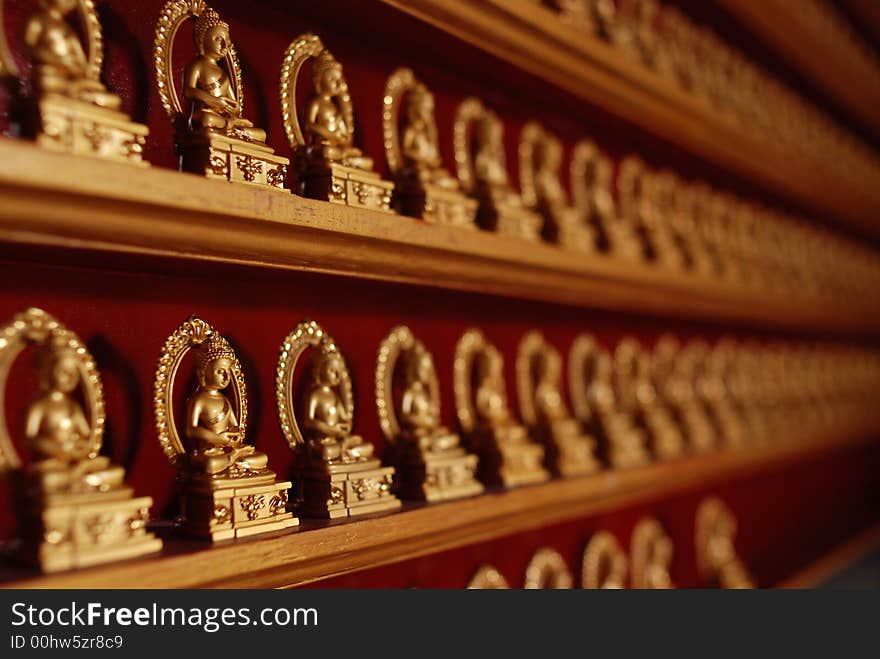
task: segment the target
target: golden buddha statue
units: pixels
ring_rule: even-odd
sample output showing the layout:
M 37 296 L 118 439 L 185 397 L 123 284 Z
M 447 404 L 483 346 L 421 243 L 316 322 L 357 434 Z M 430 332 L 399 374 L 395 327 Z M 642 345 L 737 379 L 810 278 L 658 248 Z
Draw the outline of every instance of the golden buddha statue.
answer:
M 502 356 L 494 346 L 488 343 L 482 333 L 474 329 L 464 333 L 457 346 L 454 367 L 454 383 L 457 413 L 460 425 L 473 451 L 480 456 L 480 479 L 486 484 L 500 484 L 509 487 L 543 481 L 550 475 L 542 466 L 545 451 L 542 446 L 531 439 L 526 428 L 514 420 L 509 409 L 505 388 Z
M 237 420 L 233 404 L 223 392 L 232 383 L 232 362 L 237 358 L 228 344 L 214 333 L 201 347 L 197 356 L 197 390 L 188 398 L 185 435 L 191 441 L 190 464 L 194 471 L 200 471 L 213 477 L 224 477 L 239 473 L 258 473 L 266 469 L 268 460 L 266 455 L 255 451 L 252 445 L 244 443 L 244 432 Z
M 184 97 L 192 103 L 189 122 L 192 132 L 218 133 L 264 144 L 267 132 L 256 127 L 248 120 L 242 117 L 242 107 L 228 72 L 221 62 L 227 57 L 232 46 L 229 27 L 212 8 L 207 8 L 196 18 L 193 29 L 193 39 L 197 54 L 196 58 L 187 64 L 184 71 Z
M 581 579 L 581 588 L 586 589 L 622 589 L 626 587 L 626 580 L 628 569 L 627 557 L 614 535 L 607 531 L 603 530 L 594 534 L 590 539 L 584 551 L 582 560 Z
M 310 139 L 309 150 L 312 155 L 327 162 L 339 163 L 359 169 L 372 170 L 373 160 L 363 156 L 360 150 L 353 146 L 353 134 L 352 117 L 347 117 L 342 105 L 349 96 L 347 83 L 343 75 L 342 66 L 329 51 L 324 50 L 312 60 L 312 78 L 314 93 L 307 103 L 305 113 L 306 120 L 304 128 Z
M 0 345 L 0 409 L 5 406 L 6 379 L 17 356 L 30 345 L 36 347 L 36 366 L 39 377 L 39 392 L 25 409 L 24 438 L 32 456 L 27 467 L 23 467 L 5 424 L 0 423 L 0 472 L 13 471 L 21 488 L 15 511 L 20 519 L 20 542 L 15 558 L 48 572 L 88 566 L 154 553 L 161 549 L 162 543 L 146 530 L 152 504 L 151 497 L 136 497 L 124 481 L 125 470 L 100 453 L 106 418 L 102 384 L 94 360 L 78 337 L 41 309 L 29 309 L 14 318 L 0 333 L 4 338 Z
M 390 444 L 397 470 L 396 490 L 402 497 L 432 501 L 456 498 L 480 493 L 484 489 L 476 479 L 477 456 L 466 452 L 462 447 L 459 436 L 442 425 L 440 417 L 439 384 L 431 354 L 406 326 L 399 326 L 391 330 L 381 343 L 378 351 L 375 377 L 377 410 L 382 431 Z
M 94 454 L 91 427 L 82 407 L 71 395 L 81 384 L 78 362 L 75 353 L 62 346 L 45 345 L 39 354 L 37 359 L 41 393 L 27 408 L 25 436 L 36 457 L 31 473 L 37 478 L 39 489 L 45 496 L 91 492 L 107 492 L 124 486 L 124 468 L 110 464 L 109 458 Z
M 394 203 L 400 212 L 434 222 L 473 228 L 478 203 L 464 195 L 458 180 L 444 168 L 439 148 L 434 96 L 424 84 L 418 81 L 410 68 L 398 68 L 387 79 L 383 101 L 383 130 L 386 155 L 390 170 L 396 181 Z
M 697 565 L 700 575 L 708 586 L 729 589 L 748 589 L 756 587 L 745 565 L 738 555 L 734 542 L 737 529 L 737 521 L 733 513 L 724 502 L 714 496 L 703 500 L 697 510 L 695 517 L 695 532 Z
M 587 431 L 599 440 L 603 457 L 614 467 L 625 467 L 641 465 L 649 460 L 643 432 L 635 426 L 633 417 L 625 411 L 619 401 L 615 386 L 614 369 L 611 355 L 587 333 L 576 338 L 569 352 L 569 387 L 576 417 Z
M 227 181 L 282 191 L 287 175 L 288 159 L 275 155 L 274 150 L 266 143 L 267 133 L 244 117 L 244 93 L 241 68 L 228 25 L 215 10 L 202 1 L 180 0 L 167 0 L 156 25 L 154 45 L 154 63 L 160 101 L 175 129 L 175 147 L 182 170 Z M 177 80 L 172 55 L 175 37 L 186 21 L 192 22 L 192 36 L 196 56 L 185 64 L 182 80 Z
M 529 332 L 520 343 L 517 359 L 517 382 L 522 416 L 536 438 L 545 444 L 547 462 L 551 469 L 564 476 L 591 473 L 598 470 L 599 464 L 594 455 L 595 439 L 584 433 L 579 422 L 572 417 L 563 399 L 561 388 L 561 359 L 558 352 L 537 332 Z
M 107 91 L 103 84 L 91 75 L 90 65 L 79 37 L 68 22 L 69 15 L 77 9 L 78 0 L 39 0 L 39 9 L 28 17 L 23 38 L 35 67 L 35 87 L 38 94 L 57 94 L 118 111 L 121 102 L 118 96 Z
M 673 545 L 671 539 L 656 519 L 652 518 L 644 518 L 637 523 L 632 533 L 631 552 L 631 564 L 632 568 L 631 585 L 633 589 L 669 589 L 674 587 L 670 573 L 670 566 L 673 554 Z
M 546 239 L 572 249 L 584 252 L 595 252 L 594 230 L 583 214 L 569 204 L 568 196 L 561 183 L 559 174 L 563 153 L 562 142 L 535 121 L 526 123 L 521 133 L 519 148 L 520 181 L 523 201 L 531 209 L 544 217 L 542 236 Z
M 373 458 L 373 445 L 363 441 L 361 436 L 352 434 L 352 425 L 353 421 L 351 408 L 342 399 L 337 390 L 342 381 L 342 372 L 345 367 L 338 353 L 317 354 L 312 367 L 312 382 L 306 400 L 306 410 L 303 425 L 305 437 L 314 456 L 326 462 L 340 462 L 344 463 L 361 462 Z
M 288 492 L 292 483 L 278 480 L 275 473 L 268 468 L 268 457 L 246 442 L 248 407 L 246 387 L 240 362 L 226 339 L 202 319 L 192 315 L 168 337 L 162 350 L 155 374 L 154 389 L 155 424 L 159 441 L 168 459 L 178 469 L 181 500 L 179 526 L 189 535 L 214 541 L 244 537 L 296 526 L 299 522 L 288 510 Z M 196 390 L 186 399 L 182 433 L 178 429 L 174 400 L 174 386 L 182 360 L 191 349 L 195 351 Z
M 342 65 L 324 45 L 317 35 L 306 33 L 293 40 L 286 50 L 280 71 L 281 109 L 284 128 L 297 165 L 299 192 L 305 196 L 347 205 L 389 212 L 394 183 L 381 179 L 373 170 L 374 162 L 354 146 L 354 108 Z M 307 62 L 311 62 L 311 77 L 312 89 L 303 108 L 298 106 L 297 85 L 302 68 Z
M 21 115 L 13 117 L 22 134 L 33 138 L 42 148 L 78 155 L 87 155 L 144 166 L 149 165 L 141 159 L 148 130 L 146 126 L 133 122 L 120 110 L 121 99 L 101 83 L 100 75 L 103 58 L 103 37 L 99 20 L 93 4 L 82 0 L 38 0 L 37 6 L 25 19 L 22 39 L 30 65 L 31 78 L 20 88 L 24 101 L 17 105 Z M 9 49 L 4 32 L 0 31 L 0 74 L 22 77 Z M 75 15 L 80 24 L 79 29 L 69 20 Z
M 504 128 L 501 120 L 496 113 L 486 108 L 478 99 L 471 97 L 462 102 L 457 111 L 454 127 L 454 143 L 458 177 L 464 189 L 480 203 L 477 215 L 478 223 L 485 228 L 531 240 L 539 240 L 543 222 L 540 216 L 525 206 L 522 198 L 511 186 L 508 175 L 504 145 Z
M 397 509 L 402 503 L 392 492 L 395 467 L 383 466 L 374 453 L 373 445 L 354 433 L 354 400 L 351 376 L 341 352 L 330 336 L 315 321 L 302 321 L 284 340 L 280 348 L 276 374 L 276 397 L 279 423 L 284 437 L 294 454 L 294 477 L 296 484 L 296 507 L 301 513 L 313 517 L 334 518 Z M 311 367 L 295 379 L 297 363 L 309 351 Z

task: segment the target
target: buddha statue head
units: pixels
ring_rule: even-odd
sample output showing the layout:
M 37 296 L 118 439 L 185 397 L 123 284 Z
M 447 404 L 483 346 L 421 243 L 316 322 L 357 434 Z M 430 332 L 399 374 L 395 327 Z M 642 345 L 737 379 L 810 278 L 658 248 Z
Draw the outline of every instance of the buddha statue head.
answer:
M 77 358 L 74 352 L 68 349 L 55 347 L 47 344 L 37 355 L 37 364 L 41 388 L 45 393 L 56 392 L 70 394 L 76 389 L 80 382 L 80 373 Z
M 235 355 L 230 346 L 217 334 L 212 334 L 203 344 L 197 355 L 197 365 L 196 363 L 198 381 L 201 388 L 220 390 L 225 389 L 232 381 L 232 365 L 235 359 Z
M 322 354 L 315 360 L 312 371 L 315 382 L 322 386 L 333 388 L 337 386 L 341 383 L 345 366 L 341 357 L 338 353 L 333 352 L 325 354 Z
M 428 123 L 433 122 L 433 116 L 435 104 L 434 97 L 424 84 L 416 83 L 410 90 L 407 96 L 407 118 L 410 123 Z
M 428 384 L 434 376 L 435 371 L 432 356 L 427 350 L 414 350 L 407 361 L 407 381 L 410 383 L 417 383 Z
M 193 36 L 197 52 L 201 55 L 215 60 L 223 58 L 228 54 L 231 44 L 229 25 L 222 20 L 217 12 L 211 8 L 208 8 L 197 17 L 193 30 Z
M 331 96 L 335 96 L 345 91 L 346 85 L 343 74 L 342 66 L 329 51 L 323 50 L 312 60 L 312 79 L 315 90 L 320 94 L 325 94 Z

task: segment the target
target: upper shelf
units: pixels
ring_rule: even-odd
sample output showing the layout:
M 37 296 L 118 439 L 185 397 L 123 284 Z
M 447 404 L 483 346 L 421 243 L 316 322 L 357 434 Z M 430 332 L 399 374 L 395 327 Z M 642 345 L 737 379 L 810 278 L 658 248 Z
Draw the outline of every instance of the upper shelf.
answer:
M 880 136 L 880 66 L 880 60 L 859 48 L 858 41 L 851 41 L 843 29 L 834 29 L 833 14 L 823 16 L 823 5 L 818 3 L 805 3 L 796 10 L 786 0 L 765 0 L 759 3 L 747 0 L 717 0 L 722 6 L 762 39 L 780 55 L 792 64 L 877 135 Z M 826 11 L 834 13 L 833 7 L 827 6 Z
M 582 518 L 736 478 L 819 457 L 830 452 L 850 449 L 874 441 L 876 425 L 835 431 L 834 437 L 800 437 L 794 441 L 781 441 L 769 446 L 715 452 L 678 461 L 624 470 L 611 470 L 588 476 L 556 480 L 538 485 L 489 493 L 473 498 L 432 505 L 410 505 L 392 516 L 372 516 L 344 522 L 302 522 L 297 531 L 213 547 L 198 542 L 181 540 L 169 543 L 161 556 L 44 576 L 6 570 L 0 573 L 0 583 L 9 588 L 249 588 L 290 587 L 506 536 L 528 530 Z
M 50 153 L 24 141 L 2 140 L 0 146 L 0 244 L 98 251 L 118 255 L 143 255 L 342 275 L 620 311 L 856 335 L 865 335 L 880 329 L 880 309 L 850 307 L 835 300 L 766 293 L 735 284 L 618 260 L 604 255 L 585 255 L 545 243 L 533 243 L 484 231 L 432 224 L 412 218 L 359 209 L 156 168 L 142 169 L 100 160 Z M 9 258 L 24 257 L 6 249 Z M 120 259 L 123 268 L 135 262 Z
M 734 116 L 717 110 L 707 99 L 690 94 L 671 81 L 626 58 L 609 45 L 560 20 L 557 14 L 539 3 L 516 0 L 382 0 L 388 4 L 488 52 L 671 143 L 808 208 L 872 235 L 880 235 L 880 176 L 870 185 L 858 183 L 837 173 L 833 163 L 811 161 L 749 128 Z

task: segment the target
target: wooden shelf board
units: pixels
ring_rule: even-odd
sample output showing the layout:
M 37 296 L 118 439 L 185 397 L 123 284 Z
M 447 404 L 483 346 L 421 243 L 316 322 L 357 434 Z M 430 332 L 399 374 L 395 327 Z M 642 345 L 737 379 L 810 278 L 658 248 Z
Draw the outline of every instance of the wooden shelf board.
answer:
M 880 136 L 880 74 L 859 54 L 855 44 L 848 44 L 843 48 L 826 33 L 817 30 L 810 20 L 785 0 L 765 0 L 759 3 L 748 0 L 718 0 L 719 4 L 809 79 L 815 83 L 843 107 L 873 131 L 874 136 Z
M 714 453 L 630 470 L 610 470 L 591 476 L 559 480 L 513 490 L 492 492 L 473 498 L 435 505 L 407 506 L 402 512 L 337 523 L 305 523 L 290 533 L 210 547 L 186 541 L 170 542 L 161 556 L 54 575 L 21 576 L 21 572 L 0 572 L 5 588 L 115 588 L 290 587 L 501 537 L 531 529 L 582 518 L 762 471 L 799 460 L 815 459 L 824 453 L 868 443 L 876 438 L 877 425 L 835 432 L 835 436 L 784 442 L 772 446 Z
M 862 335 L 880 327 L 880 309 L 849 307 L 832 300 L 773 295 L 715 280 L 707 280 L 642 264 L 631 264 L 602 255 L 586 256 L 544 243 L 536 244 L 487 232 L 430 224 L 411 218 L 348 207 L 156 168 L 142 169 L 46 152 L 26 142 L 0 141 L 0 243 L 107 252 L 119 255 L 140 254 L 188 260 L 238 264 L 252 267 L 308 271 L 498 295 L 592 308 L 786 328 Z
M 707 99 L 693 95 L 627 57 L 600 40 L 559 19 L 554 11 L 537 3 L 518 0 L 382 0 L 388 4 L 520 68 L 675 145 L 801 205 L 873 235 L 880 235 L 880 173 L 874 172 L 872 185 L 861 185 L 837 173 L 829 163 L 812 161 L 745 126 L 738 118 L 713 106 Z

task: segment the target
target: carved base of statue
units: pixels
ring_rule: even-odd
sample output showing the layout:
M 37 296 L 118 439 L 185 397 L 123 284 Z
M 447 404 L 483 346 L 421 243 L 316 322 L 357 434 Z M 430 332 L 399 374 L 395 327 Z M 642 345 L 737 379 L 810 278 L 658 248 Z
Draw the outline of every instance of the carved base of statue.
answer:
M 528 240 L 540 241 L 543 221 L 541 216 L 522 205 L 518 200 L 512 202 L 509 196 L 491 192 L 480 195 L 480 202 L 477 217 L 478 224 L 485 229 L 506 235 L 514 236 Z
M 134 122 L 124 113 L 58 94 L 47 94 L 36 101 L 38 124 L 30 130 L 39 146 L 46 149 L 76 155 L 90 156 L 147 167 L 149 163 L 142 159 L 143 147 L 149 131 L 145 125 Z
M 653 237 L 654 255 L 656 262 L 666 268 L 677 270 L 685 270 L 685 260 L 683 254 L 680 249 L 671 238 L 664 233 L 655 233 Z
M 644 415 L 644 423 L 651 441 L 651 448 L 654 455 L 661 460 L 674 459 L 682 456 L 685 451 L 684 441 L 680 431 L 675 422 L 665 409 L 652 409 Z
M 440 451 L 419 450 L 417 440 L 401 439 L 399 445 L 409 448 L 401 450 L 395 461 L 396 466 L 395 490 L 401 498 L 433 502 L 460 498 L 481 494 L 485 487 L 477 480 L 478 456 L 468 453 L 461 447 Z
M 479 458 L 478 477 L 485 484 L 512 487 L 543 482 L 549 480 L 551 475 L 544 467 L 544 447 L 528 439 L 525 427 L 515 426 L 501 430 L 493 429 L 476 430 L 471 437 L 473 449 Z
M 608 229 L 607 233 L 610 246 L 610 253 L 614 256 L 620 257 L 629 261 L 638 262 L 644 260 L 644 252 L 640 241 L 636 235 L 625 227 L 618 224 L 612 224 Z
M 288 511 L 288 493 L 292 484 L 287 481 L 277 481 L 275 473 L 269 470 L 264 470 L 251 475 L 215 477 L 200 474 L 191 477 L 183 489 L 182 512 L 185 534 L 215 542 L 282 530 L 298 525 L 299 520 Z
M 441 224 L 474 228 L 478 202 L 468 197 L 459 190 L 419 181 L 406 181 L 400 180 L 395 188 L 394 205 L 401 214 L 413 217 L 419 217 L 427 222 Z
M 205 135 L 189 134 L 178 142 L 178 152 L 180 156 L 182 171 L 198 174 L 210 178 L 251 185 L 278 191 L 285 191 L 284 184 L 286 179 L 289 160 L 275 154 L 273 149 L 265 144 L 245 140 L 220 134 L 211 134 Z
M 162 550 L 162 541 L 146 530 L 152 499 L 148 497 L 133 498 L 133 489 L 124 486 L 105 492 L 99 491 L 57 494 L 39 494 L 39 487 L 25 486 L 27 500 L 22 503 L 22 545 L 17 557 L 20 561 L 36 566 L 44 572 L 53 572 L 96 565 L 148 555 Z
M 594 235 L 593 232 L 589 226 L 579 222 L 566 222 L 559 225 L 555 242 L 568 249 L 585 253 L 592 253 L 596 251 Z
M 390 205 L 394 184 L 383 179 L 374 172 L 341 164 L 321 161 L 310 163 L 299 176 L 303 196 L 359 208 L 389 212 L 393 212 Z
M 545 463 L 552 472 L 561 476 L 574 476 L 590 474 L 598 471 L 601 466 L 595 455 L 595 440 L 581 431 L 580 425 L 576 420 L 561 421 L 547 427 L 540 427 L 535 430 L 535 437 L 545 445 Z
M 296 485 L 296 509 L 302 516 L 322 518 L 337 518 L 393 510 L 401 507 L 401 501 L 391 492 L 395 471 L 394 467 L 383 467 L 377 458 L 348 463 L 319 461 L 314 459 L 305 462 L 304 466 L 295 469 L 294 478 Z

